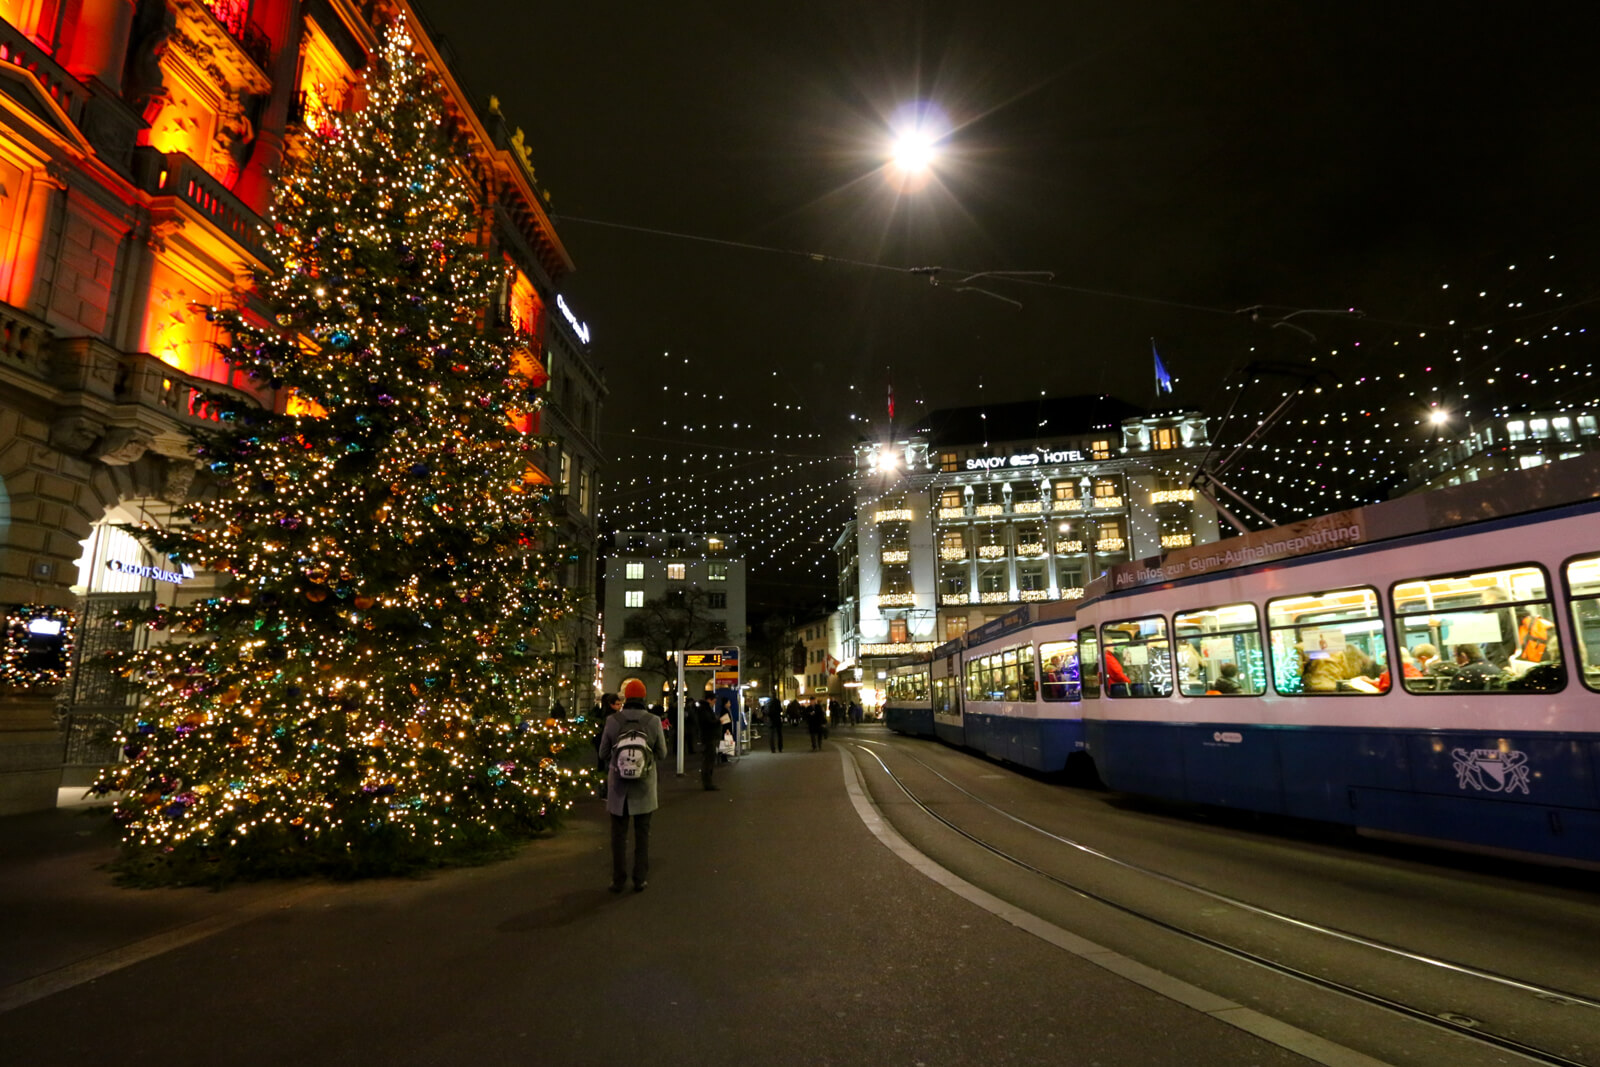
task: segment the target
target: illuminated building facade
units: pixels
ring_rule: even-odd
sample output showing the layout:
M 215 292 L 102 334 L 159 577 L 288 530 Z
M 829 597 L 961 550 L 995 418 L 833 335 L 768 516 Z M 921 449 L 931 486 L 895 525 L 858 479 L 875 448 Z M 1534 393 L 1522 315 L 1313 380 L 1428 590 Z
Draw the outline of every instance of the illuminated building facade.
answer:
M 1109 397 L 1091 395 L 931 412 L 897 440 L 856 446 L 854 537 L 839 540 L 840 576 L 853 575 L 854 589 L 840 591 L 855 624 L 842 638 L 847 660 L 867 661 L 932 649 L 1024 603 L 1078 598 L 1089 581 L 1115 563 L 1158 555 L 1166 549 L 1217 540 L 1216 511 L 1187 485 L 1208 444 L 1205 418 L 1191 411 L 1150 416 Z
M 625 629 L 630 618 L 648 613 L 651 603 L 691 600 L 687 609 L 698 619 L 720 622 L 727 637 L 710 647 L 739 646 L 748 657 L 747 636 L 746 566 L 736 536 L 720 534 L 644 531 L 619 531 L 605 565 L 603 689 L 619 693 L 624 682 L 637 677 L 653 695 L 669 680 L 644 643 L 626 638 Z
M 588 327 L 558 291 L 573 265 L 550 221 L 520 130 L 509 126 L 494 100 L 475 108 L 414 10 L 399 0 L 0 0 L 0 602 L 8 613 L 6 673 L 0 688 L 0 813 L 52 806 L 59 785 L 81 779 L 117 755 L 95 740 L 124 716 L 133 694 L 93 658 L 140 637 L 107 625 L 111 609 L 181 599 L 215 588 L 210 575 L 175 571 L 115 526 L 125 522 L 164 522 L 196 486 L 188 433 L 209 419 L 201 390 L 223 390 L 292 413 L 295 401 L 241 377 L 219 358 L 208 306 L 254 307 L 249 277 L 263 266 L 259 235 L 278 165 L 325 111 L 360 107 L 360 73 L 377 47 L 381 25 L 404 16 L 423 60 L 438 76 L 461 153 L 454 166 L 482 212 L 484 241 L 509 267 L 498 315 L 527 341 L 512 372 L 524 380 L 531 401 L 516 425 L 544 441 L 528 476 L 555 494 L 573 550 L 567 581 L 587 594 L 588 605 L 555 640 L 573 693 L 590 692 L 598 631 L 593 599 L 599 453 L 595 433 L 607 387 L 591 356 Z M 55 650 L 73 650 L 65 672 L 48 670 L 47 619 L 29 631 L 28 612 L 75 618 Z M 35 644 L 17 654 L 16 627 Z
M 1407 482 L 1393 495 L 1404 495 L 1470 482 L 1514 470 L 1531 468 L 1575 457 L 1600 448 L 1600 419 L 1593 410 L 1549 410 L 1508 414 L 1475 423 L 1409 467 Z

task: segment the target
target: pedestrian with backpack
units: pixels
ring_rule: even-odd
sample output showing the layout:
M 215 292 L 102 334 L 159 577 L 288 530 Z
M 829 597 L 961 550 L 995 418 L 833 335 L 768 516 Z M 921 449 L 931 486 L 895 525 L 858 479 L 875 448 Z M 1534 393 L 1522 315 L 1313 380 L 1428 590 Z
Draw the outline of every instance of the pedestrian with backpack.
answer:
M 634 832 L 633 889 L 641 893 L 647 886 L 649 863 L 649 840 L 651 816 L 658 806 L 656 765 L 668 757 L 661 719 L 646 708 L 644 683 L 634 679 L 625 684 L 623 705 L 607 718 L 598 749 L 599 760 L 608 768 L 606 801 L 611 824 L 612 878 L 610 891 L 620 894 L 627 884 L 627 836 L 630 817 Z M 609 693 L 601 699 L 604 707 L 614 707 L 618 697 Z

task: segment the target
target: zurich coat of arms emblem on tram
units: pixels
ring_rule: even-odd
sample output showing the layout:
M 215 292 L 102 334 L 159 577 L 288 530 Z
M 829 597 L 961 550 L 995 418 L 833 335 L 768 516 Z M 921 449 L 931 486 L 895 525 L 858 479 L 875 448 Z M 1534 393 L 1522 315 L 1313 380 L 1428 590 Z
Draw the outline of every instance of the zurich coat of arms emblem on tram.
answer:
M 1518 750 L 1479 749 L 1471 750 L 1457 748 L 1452 751 L 1454 767 L 1458 777 L 1458 788 L 1465 789 L 1470 787 L 1476 791 L 1507 793 L 1520 792 L 1528 795 L 1530 771 L 1527 754 Z

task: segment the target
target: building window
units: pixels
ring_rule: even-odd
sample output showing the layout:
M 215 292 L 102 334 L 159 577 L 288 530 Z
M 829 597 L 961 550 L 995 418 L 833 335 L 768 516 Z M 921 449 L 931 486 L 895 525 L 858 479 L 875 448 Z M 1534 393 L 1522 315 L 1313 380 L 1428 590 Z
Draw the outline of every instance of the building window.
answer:
M 956 472 L 958 469 L 958 457 L 956 452 L 941 452 L 939 456 L 940 471 L 945 472 Z
M 902 618 L 890 619 L 890 628 L 889 639 L 890 643 L 905 643 L 909 641 L 908 626 L 907 621 Z
M 1119 493 L 1115 479 L 1109 478 L 1100 478 L 1095 481 L 1093 490 L 1096 500 L 1119 497 Z
M 1092 458 L 1098 460 L 1109 459 L 1111 454 L 1111 446 L 1109 440 L 1096 440 L 1091 443 L 1090 449 Z
M 632 668 L 638 668 L 642 666 L 643 651 L 640 649 L 623 649 L 623 662 L 625 667 Z
M 728 565 L 724 562 L 710 562 L 708 565 L 708 580 L 717 581 L 723 581 L 727 580 L 728 572 Z
M 642 580 L 644 577 L 644 562 L 628 562 L 625 566 L 625 577 L 629 580 Z
M 686 564 L 679 562 L 677 563 L 669 563 L 667 566 L 667 577 L 671 580 L 684 580 L 686 576 Z
M 625 595 L 624 606 L 628 608 L 638 608 L 643 606 L 644 602 L 644 590 L 626 590 Z
M 944 635 L 946 640 L 953 640 L 962 636 L 968 628 L 968 618 L 964 615 L 956 615 L 945 618 Z
M 726 609 L 727 605 L 727 593 L 707 593 L 707 606 L 712 609 Z
M 559 489 L 564 494 L 571 492 L 571 455 L 563 451 L 559 458 Z
M 1153 448 L 1160 450 L 1176 449 L 1179 445 L 1178 430 L 1174 427 L 1156 427 L 1153 432 Z

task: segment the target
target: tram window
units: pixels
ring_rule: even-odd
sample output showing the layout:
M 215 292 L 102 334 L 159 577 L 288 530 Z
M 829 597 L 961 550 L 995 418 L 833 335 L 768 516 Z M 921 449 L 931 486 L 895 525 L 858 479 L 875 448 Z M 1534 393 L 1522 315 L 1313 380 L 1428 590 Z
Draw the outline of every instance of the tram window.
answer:
M 1100 671 L 1099 644 L 1095 629 L 1089 627 L 1078 630 L 1078 643 L 1082 690 L 1084 698 L 1098 698 L 1100 694 Z
M 1524 565 L 1396 583 L 1391 594 L 1398 636 L 1403 686 L 1411 693 L 1451 692 L 1554 691 L 1565 687 L 1547 575 L 1541 566 Z
M 1173 694 L 1173 677 L 1166 619 L 1158 616 L 1106 623 L 1101 628 L 1103 667 L 1108 695 L 1115 697 L 1166 697 Z
M 1258 610 L 1254 604 L 1242 603 L 1177 613 L 1174 617 L 1174 624 L 1180 692 L 1192 696 L 1237 695 L 1259 695 L 1264 691 L 1266 670 L 1260 635 Z
M 922 702 L 928 700 L 929 674 L 925 671 L 913 671 L 905 673 L 892 673 L 887 680 L 887 694 L 889 699 L 898 702 Z
M 1592 690 L 1600 690 L 1600 554 L 1569 561 L 1564 568 L 1571 602 L 1572 625 L 1580 666 L 1580 676 L 1585 686 Z
M 1386 692 L 1388 653 L 1376 591 L 1370 588 L 1356 588 L 1309 595 L 1274 599 L 1267 603 L 1272 669 L 1275 688 L 1281 694 L 1346 695 L 1376 695 Z
M 1078 701 L 1082 695 L 1077 640 L 1070 640 L 1040 643 L 1039 652 L 1042 669 L 1041 695 L 1044 701 Z

